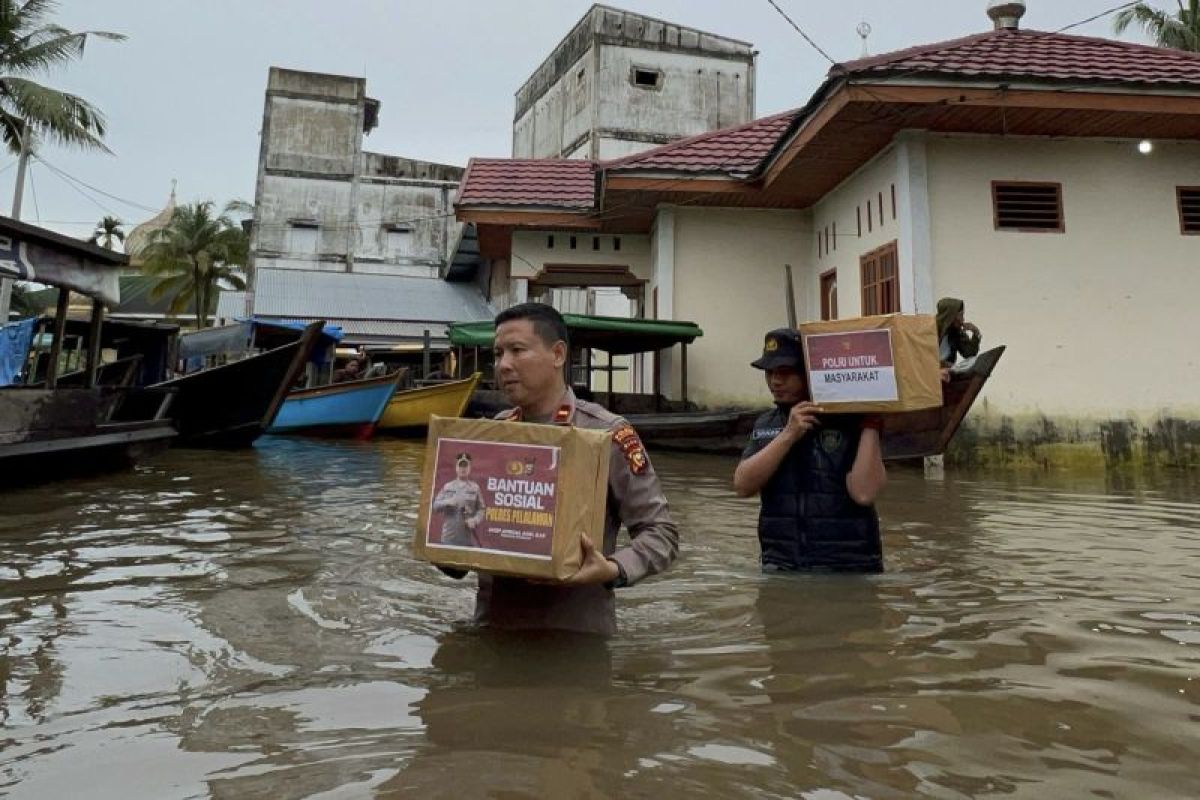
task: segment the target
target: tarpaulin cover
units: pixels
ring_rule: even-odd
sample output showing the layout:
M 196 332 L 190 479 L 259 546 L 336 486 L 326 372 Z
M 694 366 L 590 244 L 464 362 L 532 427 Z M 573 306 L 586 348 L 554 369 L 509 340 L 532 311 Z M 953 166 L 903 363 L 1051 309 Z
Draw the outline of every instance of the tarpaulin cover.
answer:
M 12 385 L 21 372 L 27 359 L 32 341 L 36 318 L 28 318 L 0 326 L 0 386 Z

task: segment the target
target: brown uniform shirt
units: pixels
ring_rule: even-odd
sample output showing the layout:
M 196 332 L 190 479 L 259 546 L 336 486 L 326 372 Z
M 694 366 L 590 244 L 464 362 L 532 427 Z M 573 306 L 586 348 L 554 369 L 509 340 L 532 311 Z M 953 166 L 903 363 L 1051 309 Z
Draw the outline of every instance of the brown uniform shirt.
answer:
M 608 483 L 608 496 L 602 552 L 619 564 L 628 586 L 666 569 L 677 556 L 679 536 L 653 468 L 627 422 L 594 403 L 578 400 L 569 388 L 553 423 L 614 432 Z M 556 629 L 610 635 L 616 632 L 614 591 L 605 585 L 559 586 L 535 583 L 521 579 L 480 573 L 475 615 L 476 621 L 495 627 L 513 629 Z M 622 523 L 627 530 L 631 543 L 618 549 L 617 539 Z M 520 419 L 516 409 L 497 414 L 497 419 Z M 595 542 L 596 532 L 588 532 Z

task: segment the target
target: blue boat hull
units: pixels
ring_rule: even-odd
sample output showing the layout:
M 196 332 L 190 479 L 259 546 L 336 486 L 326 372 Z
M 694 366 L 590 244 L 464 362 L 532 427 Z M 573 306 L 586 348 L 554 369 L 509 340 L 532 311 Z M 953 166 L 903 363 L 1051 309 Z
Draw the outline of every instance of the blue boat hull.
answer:
M 267 433 L 274 434 L 322 435 L 361 438 L 368 438 L 373 434 L 375 426 L 396 389 L 398 376 L 337 384 L 293 392 L 285 400 Z

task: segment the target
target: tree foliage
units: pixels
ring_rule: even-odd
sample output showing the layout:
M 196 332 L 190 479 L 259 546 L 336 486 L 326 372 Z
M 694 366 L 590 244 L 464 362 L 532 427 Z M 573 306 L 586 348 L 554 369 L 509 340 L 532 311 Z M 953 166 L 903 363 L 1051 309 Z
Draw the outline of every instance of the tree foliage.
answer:
M 159 278 L 150 293 L 152 298 L 171 296 L 170 313 L 181 314 L 194 302 L 196 328 L 207 327 L 222 285 L 241 290 L 246 287 L 243 275 L 249 259 L 249 236 L 230 214 L 246 208 L 244 203 L 231 203 L 219 214 L 215 214 L 215 204 L 209 200 L 176 207 L 169 223 L 164 228 L 154 231 L 139 255 L 144 273 Z

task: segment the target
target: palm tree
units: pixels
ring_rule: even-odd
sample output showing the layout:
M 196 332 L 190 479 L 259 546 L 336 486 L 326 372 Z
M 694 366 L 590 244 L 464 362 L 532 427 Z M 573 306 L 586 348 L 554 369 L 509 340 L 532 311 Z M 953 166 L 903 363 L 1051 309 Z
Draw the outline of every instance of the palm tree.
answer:
M 114 250 L 113 241 L 125 242 L 125 233 L 122 229 L 124 222 L 114 216 L 105 216 L 97 225 L 88 242 L 94 244 L 101 244 L 104 248 Z
M 228 204 L 220 215 L 214 215 L 214 202 L 202 201 L 177 207 L 166 227 L 153 232 L 140 254 L 143 271 L 160 279 L 150 290 L 150 298 L 155 299 L 168 294 L 172 297 L 169 312 L 176 315 L 185 311 L 189 304 L 194 304 L 197 329 L 206 327 L 222 282 L 239 290 L 245 289 L 245 282 L 238 272 L 244 270 L 249 257 L 249 236 L 229 215 L 243 209 L 246 204 L 238 202 Z
M 1118 13 L 1114 21 L 1114 30 L 1119 35 L 1123 33 L 1132 25 L 1142 28 L 1159 46 L 1195 52 L 1200 52 L 1200 0 L 1177 0 L 1178 12 L 1174 14 L 1152 7 L 1145 3 L 1139 3 Z
M 42 139 L 59 144 L 108 151 L 101 140 L 106 130 L 105 119 L 100 111 L 78 96 L 44 86 L 30 78 L 82 57 L 89 36 L 120 41 L 124 36 L 102 31 L 73 32 L 46 21 L 57 5 L 55 0 L 0 0 L 0 136 L 11 152 L 20 153 L 22 135 L 28 130 L 34 140 Z

